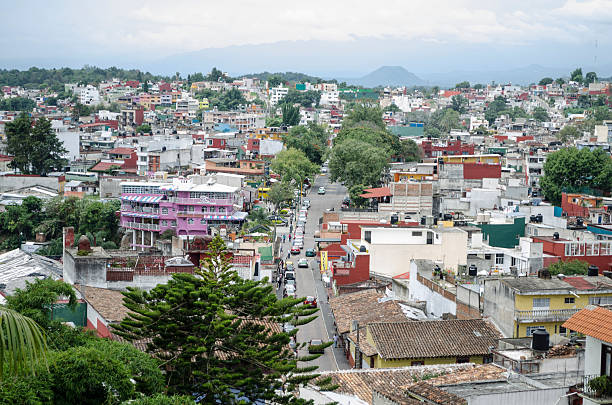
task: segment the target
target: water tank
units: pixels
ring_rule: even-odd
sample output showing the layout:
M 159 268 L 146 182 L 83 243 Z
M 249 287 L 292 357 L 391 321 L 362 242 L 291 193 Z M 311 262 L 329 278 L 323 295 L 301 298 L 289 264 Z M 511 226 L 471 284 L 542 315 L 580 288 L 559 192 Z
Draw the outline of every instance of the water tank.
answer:
M 547 351 L 549 348 L 549 333 L 544 329 L 538 329 L 533 332 L 532 337 L 532 349 L 538 351 Z
M 558 232 L 554 232 L 553 235 L 553 239 L 558 240 L 559 240 L 559 234 Z
M 468 272 L 469 276 L 473 277 L 477 276 L 477 266 L 476 266 L 473 264 L 472 263 L 469 267 Z
M 583 219 L 579 217 L 576 220 L 576 226 L 583 226 Z
M 398 215 L 394 213 L 394 215 L 393 213 L 390 218 L 390 222 L 393 226 L 393 224 L 397 224 L 399 219 Z
M 598 266 L 593 265 L 589 265 L 588 270 L 588 276 L 598 276 L 599 274 L 599 270 Z
M 363 245 L 361 245 L 359 249 L 359 252 L 367 252 L 367 248 Z
M 543 221 L 543 216 L 541 213 L 536 215 L 536 219 L 538 223 L 542 223 Z

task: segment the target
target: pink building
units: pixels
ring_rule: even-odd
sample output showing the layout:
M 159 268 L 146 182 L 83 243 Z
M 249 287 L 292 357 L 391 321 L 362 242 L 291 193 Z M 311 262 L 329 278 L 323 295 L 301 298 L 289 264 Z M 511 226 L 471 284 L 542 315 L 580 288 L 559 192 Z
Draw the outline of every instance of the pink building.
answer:
M 184 238 L 211 234 L 211 227 L 224 228 L 239 227 L 246 217 L 247 213 L 239 211 L 242 206 L 241 188 L 215 183 L 212 179 L 204 184 L 197 184 L 190 181 L 181 181 L 173 183 L 143 182 L 126 182 L 122 184 L 121 227 L 133 230 L 132 243 L 133 250 L 152 248 L 159 234 L 169 229 L 174 230 L 175 235 Z

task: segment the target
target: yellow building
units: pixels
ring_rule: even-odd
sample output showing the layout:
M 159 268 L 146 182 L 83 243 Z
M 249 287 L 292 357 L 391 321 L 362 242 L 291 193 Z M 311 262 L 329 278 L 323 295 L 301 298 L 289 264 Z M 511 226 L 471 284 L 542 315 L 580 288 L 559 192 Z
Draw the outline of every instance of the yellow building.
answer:
M 484 303 L 484 315 L 490 317 L 501 330 L 505 337 L 528 337 L 537 329 L 546 329 L 550 335 L 567 335 L 568 331 L 561 325 L 574 314 L 589 304 L 601 305 L 612 304 L 612 280 L 602 276 L 568 276 L 563 278 L 545 278 L 527 277 L 487 280 L 485 284 Z
M 458 164 L 463 163 L 476 163 L 497 164 L 501 164 L 501 156 L 496 154 L 484 154 L 482 155 L 450 155 L 441 157 L 444 163 Z
M 199 109 L 207 110 L 210 109 L 209 101 L 207 98 L 203 98 L 199 103 Z
M 465 363 L 469 362 L 479 364 L 492 362 L 491 347 L 496 347 L 500 334 L 492 325 L 482 319 L 467 319 L 463 320 L 388 322 L 370 323 L 359 329 L 359 351 L 361 355 L 363 368 L 383 368 L 443 364 Z M 357 343 L 357 331 L 352 331 L 348 337 L 351 359 L 355 358 Z

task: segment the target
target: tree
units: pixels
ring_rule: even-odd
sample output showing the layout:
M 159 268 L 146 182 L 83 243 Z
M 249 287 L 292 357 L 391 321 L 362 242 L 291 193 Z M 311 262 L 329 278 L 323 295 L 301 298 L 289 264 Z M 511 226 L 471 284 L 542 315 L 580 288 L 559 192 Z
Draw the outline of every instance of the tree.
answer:
M 544 167 L 544 176 L 540 179 L 540 184 L 547 199 L 553 203 L 559 205 L 561 201 L 561 195 L 564 190 L 570 191 L 584 187 L 596 188 L 604 192 L 609 192 L 612 188 L 612 162 L 608 154 L 599 148 L 592 151 L 586 148 L 579 150 L 571 146 L 548 154 Z
M 283 122 L 282 123 L 282 118 L 277 116 L 272 116 L 274 117 L 266 117 L 265 124 L 266 127 L 278 127 L 282 126 Z
M 442 110 L 438 110 L 431 114 L 429 121 L 425 126 L 432 126 L 436 128 L 442 134 L 450 134 L 451 129 L 459 127 L 460 121 L 460 117 L 458 112 L 450 108 Z
M 329 161 L 330 177 L 331 181 L 343 180 L 348 188 L 360 184 L 370 186 L 374 186 L 379 185 L 383 171 L 388 167 L 390 159 L 390 152 L 388 148 L 379 147 L 367 142 L 353 138 L 350 138 L 341 143 L 335 145 L 331 152 Z
M 584 84 L 587 85 L 591 83 L 593 83 L 597 81 L 597 74 L 594 72 L 587 72 L 584 79 Z
M 283 83 L 283 79 L 278 75 L 273 75 L 269 77 L 268 77 L 267 81 L 270 88 L 274 87 L 278 87 L 279 85 Z
M 401 149 L 401 153 L 397 156 L 402 162 L 406 162 L 419 161 L 422 157 L 422 152 L 418 145 L 413 140 L 409 139 L 404 139 L 400 141 Z
M 135 129 L 136 133 L 143 134 L 151 133 L 151 125 L 147 124 L 141 124 L 141 125 L 136 127 Z
M 282 116 L 282 121 L 283 125 L 287 126 L 291 126 L 298 125 L 300 121 L 300 116 L 299 107 L 294 106 L 289 104 L 284 104 L 281 106 Z
M 454 95 L 456 96 L 452 96 L 450 108 L 461 114 L 465 112 L 466 109 L 467 99 L 466 99 L 460 95 Z
M 295 104 L 299 104 L 303 107 L 307 108 L 314 107 L 318 107 L 321 96 L 321 92 L 312 90 L 306 91 L 298 91 L 294 89 L 289 89 L 288 93 L 281 101 L 281 103 L 294 105 Z
M 532 117 L 537 121 L 541 122 L 548 121 L 549 119 L 548 113 L 545 108 L 539 107 L 535 107 L 532 113 Z
M 45 175 L 51 171 L 56 170 L 61 170 L 66 164 L 66 160 L 62 158 L 62 155 L 67 152 L 52 130 L 50 121 L 45 118 L 39 118 L 33 128 L 30 117 L 23 112 L 13 121 L 6 124 L 7 153 L 14 156 L 13 160 L 10 164 L 11 167 L 18 169 L 24 174 L 32 174 Z
M 386 112 L 390 112 L 394 113 L 403 111 L 396 105 L 397 104 L 392 103 L 385 107 L 384 111 Z
M 274 183 L 268 192 L 268 197 L 269 201 L 273 204 L 274 208 L 274 214 L 277 215 L 279 209 L 283 203 L 289 201 L 293 198 L 293 194 L 291 190 L 287 184 L 283 183 Z M 274 224 L 274 239 L 276 239 L 276 233 L 277 222 L 275 219 Z
M 576 68 L 570 75 L 570 81 L 579 82 L 577 83 L 582 83 L 583 81 L 582 69 L 580 68 Z
M 566 125 L 566 126 L 562 128 L 559 132 L 557 136 L 561 142 L 565 143 L 569 141 L 580 137 L 580 133 L 576 127 L 571 125 Z
M 144 93 L 148 93 L 149 89 L 149 86 L 147 81 L 144 81 L 143 84 L 143 91 Z
M 364 123 L 369 123 L 382 129 L 387 128 L 382 118 L 382 110 L 377 106 L 372 107 L 364 104 L 356 104 L 344 118 L 342 124 L 343 128 L 349 128 L 357 126 L 363 126 Z
M 477 84 L 476 84 L 472 87 L 476 90 L 479 90 L 484 88 L 484 85 L 479 83 Z
M 295 126 L 290 129 L 288 134 L 283 139 L 284 143 L 287 148 L 294 148 L 303 151 L 310 161 L 320 165 L 323 161 L 323 157 L 327 148 L 327 143 L 328 135 L 326 129 L 323 127 L 314 123 L 309 123 L 308 126 Z
M 573 260 L 569 261 L 560 261 L 553 263 L 549 265 L 548 269 L 551 275 L 555 276 L 559 274 L 568 275 L 587 275 L 588 271 L 589 263 L 584 261 L 578 260 Z
M 122 405 L 196 405 L 195 401 L 189 396 L 183 395 L 178 395 L 168 396 L 161 394 L 157 394 L 149 397 L 145 397 L 134 400 L 124 402 Z
M 285 394 L 280 388 L 288 388 L 289 392 L 317 377 L 317 374 L 304 374 L 316 370 L 317 366 L 297 367 L 300 363 L 314 359 L 317 355 L 296 358 L 288 347 L 290 336 L 295 336 L 297 330 L 287 333 L 277 331 L 275 323 L 290 321 L 297 326 L 314 320 L 317 309 L 306 309 L 301 303 L 302 299 L 278 299 L 266 281 L 243 280 L 231 267 L 231 255 L 220 237 L 216 236 L 209 244 L 207 256 L 197 275 L 177 272 L 167 284 L 161 284 L 148 292 L 131 288 L 125 293 L 124 304 L 131 311 L 116 331 L 127 339 L 151 339 L 146 351 L 159 357 L 167 366 L 167 385 L 170 393 L 187 394 L 197 393 L 198 399 L 203 403 L 269 402 L 274 403 L 295 403 L 292 393 Z
M 349 196 L 352 203 L 357 207 L 363 207 L 367 205 L 368 201 L 368 200 L 360 195 L 364 193 L 365 186 L 361 184 L 355 184 L 349 188 Z
M 35 373 L 36 368 L 38 364 L 46 359 L 47 346 L 44 334 L 39 325 L 33 320 L 13 310 L 0 306 L 0 365 L 0 381 L 5 380 L 5 371 L 10 376 L 17 376 Z
M 271 170 L 281 176 L 282 181 L 289 185 L 293 181 L 298 188 L 301 185 L 305 178 L 315 174 L 318 170 L 318 166 L 310 161 L 302 151 L 292 148 L 279 152 L 271 164 Z
M 467 81 L 462 81 L 464 82 L 457 83 L 455 86 L 456 89 L 466 89 L 470 88 L 470 83 Z
M 560 86 L 564 84 L 565 84 L 565 80 L 562 78 L 557 78 L 555 81 L 556 84 Z
M 493 124 L 498 116 L 502 114 L 500 112 L 506 110 L 506 99 L 502 96 L 496 96 L 494 100 L 490 102 L 486 109 L 485 114 L 485 119 L 489 122 L 489 126 Z
M 541 79 L 538 84 L 541 86 L 545 86 L 553 83 L 553 79 L 549 77 L 545 77 Z

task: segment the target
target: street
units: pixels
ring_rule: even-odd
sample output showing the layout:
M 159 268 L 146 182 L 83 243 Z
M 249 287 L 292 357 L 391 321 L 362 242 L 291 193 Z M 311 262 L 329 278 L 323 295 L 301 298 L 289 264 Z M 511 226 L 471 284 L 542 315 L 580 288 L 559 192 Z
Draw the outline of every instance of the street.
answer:
M 299 327 L 297 338 L 298 343 L 307 343 L 312 339 L 321 339 L 325 341 L 332 341 L 334 334 L 334 322 L 327 301 L 327 292 L 322 282 L 317 258 L 309 258 L 309 268 L 297 268 L 298 259 L 305 257 L 305 250 L 315 248 L 314 233 L 319 227 L 319 219 L 327 209 L 339 210 L 342 199 L 346 196 L 346 188 L 338 183 L 328 183 L 328 176 L 317 176 L 309 194 L 306 198 L 310 200 L 311 205 L 308 214 L 304 238 L 304 248 L 299 255 L 292 255 L 291 260 L 296 267 L 297 293 L 298 297 L 314 296 L 318 299 L 319 317 L 310 323 Z M 325 354 L 308 364 L 320 366 L 318 371 L 345 369 L 350 368 L 341 348 L 337 349 L 332 346 L 325 349 Z M 291 245 L 288 238 L 283 247 L 283 252 L 288 252 Z M 322 185 L 326 190 L 326 195 L 318 195 L 317 191 Z M 307 347 L 300 350 L 300 357 L 308 354 Z

